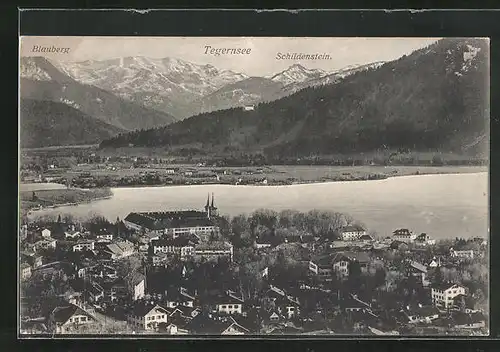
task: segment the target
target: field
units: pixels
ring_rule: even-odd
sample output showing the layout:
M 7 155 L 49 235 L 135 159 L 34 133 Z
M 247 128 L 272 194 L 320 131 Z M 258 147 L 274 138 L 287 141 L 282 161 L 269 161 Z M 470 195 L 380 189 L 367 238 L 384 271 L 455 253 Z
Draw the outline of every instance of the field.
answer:
M 115 170 L 93 165 L 79 166 L 63 173 L 61 177 L 75 177 L 82 173 L 86 173 L 94 177 L 109 177 L 113 179 L 117 178 L 136 177 L 149 173 L 157 173 L 163 176 L 167 176 L 166 169 L 174 169 L 175 173 L 168 176 L 175 181 L 194 181 L 211 179 L 214 183 L 216 180 L 215 175 L 219 175 L 219 182 L 235 182 L 240 178 L 247 181 L 258 181 L 266 178 L 270 182 L 277 182 L 290 180 L 294 182 L 305 182 L 340 181 L 378 179 L 397 176 L 432 174 L 465 173 L 487 172 L 489 168 L 478 166 L 358 166 L 284 166 L 244 167 L 205 167 L 182 164 L 169 164 L 167 165 L 153 165 L 149 167 L 121 168 L 118 164 Z M 193 176 L 184 176 L 187 171 L 193 171 Z
M 108 197 L 112 195 L 111 191 L 108 189 L 93 189 L 89 190 L 77 189 L 44 189 L 46 190 L 28 191 L 20 191 L 20 201 L 21 209 L 26 210 L 39 207 L 51 207 L 66 204 L 76 204 Z

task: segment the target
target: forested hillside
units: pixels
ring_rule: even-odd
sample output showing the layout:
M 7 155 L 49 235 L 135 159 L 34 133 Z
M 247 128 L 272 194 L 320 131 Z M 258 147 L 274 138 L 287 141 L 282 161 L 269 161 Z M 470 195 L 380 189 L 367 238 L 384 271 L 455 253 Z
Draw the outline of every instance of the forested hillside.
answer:
M 378 67 L 353 74 L 337 84 L 304 89 L 292 95 L 273 102 L 259 105 L 252 111 L 233 109 L 198 115 L 166 127 L 127 133 L 102 142 L 101 148 L 128 146 L 164 147 L 172 152 L 181 147 L 204 153 L 236 152 L 240 151 L 287 157 L 294 157 L 340 153 L 365 152 L 388 149 L 406 149 L 414 151 L 451 151 L 459 153 L 484 150 L 489 132 L 488 77 L 488 42 L 480 39 L 443 39 L 436 43 Z
M 63 103 L 26 99 L 22 99 L 20 107 L 21 137 L 21 147 L 29 148 L 50 146 L 88 144 L 93 144 L 122 132 L 123 130 L 86 115 L 80 111 Z

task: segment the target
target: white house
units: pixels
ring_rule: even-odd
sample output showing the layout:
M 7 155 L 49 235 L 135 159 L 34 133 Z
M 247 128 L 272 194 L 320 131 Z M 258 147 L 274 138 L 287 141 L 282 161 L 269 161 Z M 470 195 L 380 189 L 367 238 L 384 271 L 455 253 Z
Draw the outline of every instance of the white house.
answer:
M 434 285 L 431 289 L 431 296 L 433 304 L 437 307 L 444 308 L 446 309 L 451 308 L 454 304 L 454 298 L 459 295 L 466 295 L 466 288 L 457 284 L 445 283 L 443 284 Z
M 472 250 L 454 250 L 452 247 L 450 250 L 450 254 L 451 256 L 456 258 L 473 259 L 474 257 L 474 251 Z
M 43 229 L 41 232 L 42 237 L 46 239 L 50 238 L 51 236 L 51 231 L 48 229 Z
M 347 226 L 340 229 L 340 236 L 342 240 L 347 241 L 351 241 L 360 239 L 360 237 L 366 235 L 366 230 L 359 226 L 352 225 L 354 226 Z
M 138 300 L 145 297 L 146 279 L 144 275 L 138 272 L 134 271 L 125 277 L 126 285 L 132 300 Z
M 216 298 L 214 303 L 215 307 L 215 311 L 219 313 L 232 314 L 242 314 L 244 300 L 236 296 L 231 291 L 227 291 L 225 296 L 219 297 Z
M 156 330 L 159 324 L 163 323 L 167 324 L 168 320 L 168 311 L 164 308 L 158 305 L 151 306 L 146 305 L 142 303 L 138 303 L 140 304 L 135 305 L 130 314 L 127 315 L 127 323 L 133 328 L 139 330 Z
M 52 312 L 49 321 L 50 325 L 53 326 L 56 334 L 65 334 L 80 333 L 86 330 L 84 328 L 96 328 L 100 326 L 100 324 L 96 318 L 88 312 L 73 304 L 69 304 L 68 306 L 62 307 L 56 307 Z
M 25 280 L 31 277 L 32 272 L 31 271 L 31 267 L 30 265 L 26 263 L 22 263 L 20 267 L 20 275 L 22 280 Z
M 254 105 L 247 105 L 243 107 L 243 110 L 246 111 L 254 111 Z
M 94 250 L 94 246 L 95 242 L 91 240 L 89 241 L 83 241 L 73 245 L 73 252 L 84 251 L 89 251 Z
M 418 237 L 413 232 L 407 229 L 398 229 L 393 232 L 393 238 L 391 239 L 395 240 L 408 243 L 408 242 L 412 242 Z
M 100 233 L 96 235 L 96 238 L 98 242 L 111 242 L 113 239 L 113 234 L 111 233 Z

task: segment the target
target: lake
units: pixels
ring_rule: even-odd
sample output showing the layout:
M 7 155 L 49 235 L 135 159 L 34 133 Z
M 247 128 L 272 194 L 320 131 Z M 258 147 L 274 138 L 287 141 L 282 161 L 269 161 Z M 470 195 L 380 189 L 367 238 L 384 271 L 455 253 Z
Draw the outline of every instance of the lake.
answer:
M 71 214 L 78 217 L 84 217 L 94 214 L 100 214 L 113 221 L 118 217 L 122 219 L 131 211 L 160 211 L 190 209 L 202 209 L 205 204 L 208 193 L 215 193 L 215 204 L 219 209 L 220 214 L 233 216 L 242 213 L 250 213 L 259 208 L 269 208 L 277 211 L 288 209 L 307 211 L 314 209 L 336 211 L 348 214 L 383 236 L 390 235 L 395 228 L 408 228 L 418 233 L 425 232 L 436 239 L 462 237 L 466 238 L 478 236 L 484 237 L 488 236 L 488 173 L 427 175 L 394 177 L 383 180 L 338 182 L 282 186 L 252 186 L 208 185 L 159 187 L 113 188 L 113 198 L 79 205 L 35 211 L 32 216 L 44 215 Z

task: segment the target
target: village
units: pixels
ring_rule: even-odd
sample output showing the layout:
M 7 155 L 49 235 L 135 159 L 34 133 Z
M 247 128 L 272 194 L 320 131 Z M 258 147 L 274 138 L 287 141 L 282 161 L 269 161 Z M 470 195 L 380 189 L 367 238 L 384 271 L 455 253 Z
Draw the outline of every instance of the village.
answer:
M 409 229 L 395 229 L 391 234 L 377 234 L 350 218 L 337 213 L 314 211 L 309 212 L 258 210 L 249 216 L 243 215 L 230 219 L 220 215 L 213 194 L 208 196 L 202 210 L 133 212 L 113 223 L 99 216 L 83 221 L 59 215 L 57 219 L 25 221 L 20 227 L 19 240 L 20 254 L 21 334 L 40 335 L 95 334 L 218 335 L 465 335 L 488 335 L 488 242 L 482 236 L 466 239 L 438 240 L 429 234 L 418 234 Z

